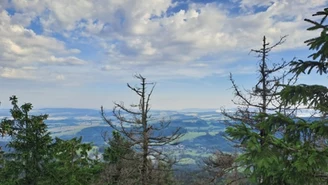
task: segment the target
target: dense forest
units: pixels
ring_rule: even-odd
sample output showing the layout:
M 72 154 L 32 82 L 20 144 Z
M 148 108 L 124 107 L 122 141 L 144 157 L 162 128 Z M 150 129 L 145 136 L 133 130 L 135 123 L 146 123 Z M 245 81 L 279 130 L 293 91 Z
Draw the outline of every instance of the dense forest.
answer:
M 303 84 L 299 79 L 300 75 L 306 75 L 316 73 L 316 75 L 326 75 L 328 66 L 328 25 L 326 19 L 328 15 L 328 8 L 313 14 L 315 20 L 305 19 L 311 26 L 307 30 L 321 32 L 318 36 L 305 41 L 312 53 L 307 60 L 294 60 L 289 62 L 273 63 L 268 61 L 270 52 L 284 43 L 288 37 L 282 36 L 275 44 L 269 44 L 264 35 L 261 48 L 252 50 L 259 58 L 257 69 L 258 73 L 258 80 L 252 89 L 248 90 L 241 89 L 230 73 L 230 78 L 235 96 L 234 102 L 237 108 L 236 112 L 231 112 L 223 109 L 222 114 L 228 118 L 225 137 L 235 144 L 236 149 L 234 153 L 226 153 L 219 151 L 204 159 L 200 165 L 202 170 L 191 171 L 174 168 L 177 159 L 158 149 L 159 146 L 176 145 L 183 134 L 183 127 L 167 130 L 171 122 L 163 118 L 155 124 L 150 123 L 154 119 L 150 113 L 152 94 L 156 83 L 150 83 L 141 75 L 134 76 L 140 81 L 139 85 L 133 86 L 128 83 L 128 87 L 140 100 L 138 104 L 127 106 L 123 103 L 114 103 L 112 114 L 116 120 L 107 117 L 105 109 L 101 107 L 101 117 L 113 130 L 109 137 L 103 136 L 108 146 L 101 155 L 91 155 L 92 144 L 82 142 L 82 137 L 69 139 L 52 138 L 44 121 L 49 115 L 33 115 L 31 111 L 33 107 L 31 103 L 20 105 L 16 96 L 9 97 L 13 107 L 10 111 L 11 117 L 3 119 L 0 124 L 0 132 L 3 137 L 9 135 L 11 139 L 7 146 L 11 150 L 5 151 L 0 148 L 0 185 L 40 185 L 44 184 L 65 185 L 135 185 L 224 184 L 275 184 L 280 185 L 309 184 L 327 184 L 328 178 L 328 149 L 327 145 L 328 133 L 327 117 L 328 109 L 328 86 L 317 84 Z M 299 108 L 312 110 L 316 119 L 309 120 L 298 117 Z

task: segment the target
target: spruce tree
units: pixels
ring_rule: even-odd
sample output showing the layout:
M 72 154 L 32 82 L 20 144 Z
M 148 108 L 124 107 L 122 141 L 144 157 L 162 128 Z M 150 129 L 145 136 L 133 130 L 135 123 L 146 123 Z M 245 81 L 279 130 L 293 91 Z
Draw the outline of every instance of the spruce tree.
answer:
M 293 168 L 293 174 L 286 174 L 292 177 L 288 180 L 294 179 L 289 184 L 295 183 L 310 184 L 322 184 L 327 182 L 328 178 L 327 171 L 328 173 L 327 163 L 328 149 L 327 145 L 328 133 L 327 119 L 328 109 L 328 89 L 326 85 L 312 84 L 285 85 L 281 93 L 282 102 L 287 105 L 302 106 L 313 112 L 316 116 L 313 115 L 307 119 L 297 117 L 289 121 L 287 128 L 288 129 L 285 137 L 287 138 L 284 144 L 279 143 L 279 146 L 284 149 L 285 153 L 289 153 L 289 159 L 288 161 Z M 300 60 L 291 62 L 292 71 L 297 76 L 304 74 L 310 74 L 314 71 L 320 75 L 327 74 L 328 54 L 328 25 L 326 19 L 328 15 L 328 8 L 326 8 L 322 11 L 319 11 L 312 16 L 322 18 L 318 21 L 307 19 L 305 21 L 313 25 L 306 30 L 311 31 L 320 31 L 320 35 L 314 38 L 309 39 L 304 42 L 309 46 L 309 49 L 314 52 L 309 56 L 310 60 Z
M 12 118 L 2 120 L 1 123 L 2 133 L 11 136 L 12 138 L 8 145 L 10 152 L 4 154 L 5 161 L 2 167 L 2 177 L 0 180 L 1 184 L 20 184 L 37 185 L 41 178 L 44 176 L 45 166 L 49 160 L 49 146 L 51 145 L 52 139 L 44 122 L 47 118 L 47 115 L 40 115 L 36 116 L 28 114 L 32 109 L 32 104 L 26 103 L 19 107 L 18 100 L 16 96 L 9 97 L 13 107 L 10 111 Z
M 77 185 L 88 185 L 96 178 L 100 171 L 100 166 L 98 160 L 90 159 L 88 152 L 92 149 L 92 144 L 82 143 L 82 138 L 74 138 L 70 140 L 62 140 L 57 137 L 54 143 L 50 135 L 44 122 L 47 118 L 47 115 L 29 115 L 32 108 L 32 104 L 26 103 L 21 106 L 18 105 L 18 100 L 15 95 L 10 98 L 13 107 L 10 111 L 13 118 L 5 118 L 0 122 L 1 134 L 12 137 L 7 146 L 10 152 L 4 152 L 0 153 L 0 184 L 7 185 L 42 185 L 46 184 Z
M 103 154 L 104 166 L 100 175 L 95 184 L 96 185 L 108 184 L 113 185 L 138 184 L 140 174 L 138 170 L 139 165 L 141 161 L 139 157 L 132 147 L 131 143 L 118 132 L 113 130 L 112 135 L 108 140 L 108 146 L 105 150 Z
M 42 184 L 55 185 L 59 184 L 64 185 L 88 185 L 96 180 L 101 170 L 101 165 L 98 159 L 93 159 L 89 157 L 89 153 L 93 146 L 89 143 L 82 143 L 82 137 L 77 138 L 73 138 L 69 140 L 63 140 L 59 138 L 55 138 L 55 141 L 52 146 L 49 150 L 51 153 L 51 161 L 47 165 L 45 177 Z
M 280 107 L 286 107 L 295 106 L 295 108 L 306 105 L 310 109 L 315 110 L 321 113 L 321 117 L 314 117 L 308 119 L 297 117 L 298 110 L 294 109 L 296 114 L 287 115 L 282 111 L 276 111 L 269 114 L 258 113 L 254 115 L 258 127 L 265 132 L 264 136 L 258 133 L 256 127 L 250 127 L 248 123 L 241 120 L 227 129 L 228 135 L 233 139 L 239 141 L 244 150 L 237 160 L 238 165 L 242 166 L 247 177 L 259 184 L 283 184 L 287 185 L 300 184 L 324 184 L 328 181 L 327 171 L 328 173 L 327 162 L 328 150 L 326 144 L 328 135 L 326 98 L 327 94 L 326 87 L 318 85 L 295 85 L 276 83 L 283 89 L 276 93 L 280 99 Z M 315 24 L 308 30 L 318 29 L 322 29 L 321 36 L 306 41 L 310 46 L 310 50 L 315 48 L 316 52 L 311 55 L 312 59 L 319 59 L 319 61 L 304 61 L 300 60 L 291 62 L 292 70 L 296 76 L 306 72 L 310 73 L 313 69 L 317 68 L 317 73 L 325 73 L 325 66 L 327 62 L 326 51 L 327 42 L 326 38 L 327 29 L 327 25 L 323 25 L 328 13 L 327 9 L 313 15 L 317 16 L 320 15 L 324 16 L 320 22 L 311 21 L 307 19 L 305 21 Z M 285 111 L 290 109 L 281 109 Z
M 287 62 L 277 63 L 269 62 L 268 55 L 276 47 L 280 45 L 285 41 L 285 37 L 283 37 L 276 43 L 272 45 L 269 44 L 264 35 L 263 40 L 262 48 L 251 51 L 256 53 L 260 59 L 258 66 L 258 81 L 252 89 L 243 91 L 238 87 L 231 75 L 230 78 L 236 98 L 233 102 L 238 106 L 237 111 L 232 113 L 228 111 L 224 110 L 222 112 L 230 121 L 226 131 L 227 137 L 233 141 L 237 141 L 239 149 L 244 152 L 237 158 L 236 163 L 229 163 L 232 164 L 242 166 L 244 169 L 245 178 L 251 179 L 251 181 L 261 184 L 268 184 L 273 183 L 276 179 L 271 179 L 267 172 L 272 163 L 271 156 L 279 153 L 279 150 L 272 150 L 271 145 L 267 143 L 267 138 L 271 137 L 275 132 L 275 130 L 280 128 L 279 124 L 274 124 L 272 125 L 266 122 L 271 113 L 276 113 L 288 114 L 287 107 L 283 105 L 279 97 L 279 93 L 281 89 L 281 84 L 292 82 L 292 78 L 288 79 Z M 240 177 L 229 178 L 231 182 L 237 179 L 243 179 Z M 236 166 L 231 166 L 230 169 L 234 169 L 236 172 Z
M 310 60 L 300 60 L 291 62 L 292 70 L 297 76 L 301 74 L 310 74 L 314 70 L 321 75 L 328 73 L 328 24 L 327 20 L 328 12 L 328 8 L 325 9 L 314 14 L 315 17 L 320 16 L 322 17 L 320 21 L 314 21 L 309 19 L 305 19 L 305 21 L 313 25 L 306 30 L 311 31 L 320 31 L 320 36 L 306 40 L 305 43 L 309 46 L 309 50 L 315 51 L 309 56 Z M 315 84 L 314 85 L 302 84 L 292 86 L 286 86 L 284 90 L 281 93 L 282 98 L 286 104 L 298 105 L 300 104 L 304 105 L 308 108 L 316 110 L 320 112 L 324 115 L 328 110 L 328 90 L 327 86 Z

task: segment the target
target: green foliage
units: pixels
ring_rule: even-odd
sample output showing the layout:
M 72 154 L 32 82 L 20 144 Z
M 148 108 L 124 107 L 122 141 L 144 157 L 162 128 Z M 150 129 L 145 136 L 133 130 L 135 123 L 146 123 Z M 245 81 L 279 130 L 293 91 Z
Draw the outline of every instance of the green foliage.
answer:
M 328 15 L 328 8 L 326 8 L 322 11 L 320 11 L 313 15 L 314 16 L 322 16 L 320 23 L 312 20 L 306 19 L 304 20 L 314 25 L 306 30 L 313 31 L 314 30 L 321 30 L 321 32 L 320 36 L 305 41 L 309 47 L 310 50 L 315 50 L 317 51 L 310 55 L 311 58 L 312 56 L 313 60 L 315 60 L 319 58 L 319 61 L 326 61 L 328 58 L 328 37 L 327 33 L 328 31 L 328 27 L 327 23 L 325 26 L 324 24 Z
M 327 69 L 328 67 L 327 62 L 325 62 L 319 61 L 321 62 L 315 61 L 307 61 L 299 60 L 297 61 L 293 61 L 289 64 L 294 68 L 291 71 L 295 73 L 296 75 L 300 75 L 302 73 L 306 74 L 306 70 L 307 70 L 307 74 L 310 74 L 314 68 L 317 68 L 317 71 L 315 71 L 321 75 L 324 73 L 326 74 L 327 73 Z
M 281 101 L 278 101 L 278 107 L 284 107 L 306 105 L 310 108 L 320 111 L 324 116 L 328 111 L 327 95 L 328 93 L 327 87 L 319 85 L 308 85 L 302 84 L 297 86 L 285 85 L 279 85 L 284 88 L 279 92 L 271 94 L 267 97 L 263 96 L 261 100 L 262 106 L 257 114 L 250 114 L 246 106 L 246 111 L 240 111 L 241 115 L 247 115 L 234 120 L 239 121 L 227 128 L 226 133 L 231 139 L 239 141 L 244 151 L 237 159 L 236 162 L 244 171 L 246 177 L 253 182 L 259 184 L 321 184 L 327 181 L 327 159 L 328 150 L 325 142 L 328 136 L 328 127 L 326 119 L 318 119 L 314 121 L 310 121 L 298 118 L 292 118 L 286 115 L 282 114 L 283 109 L 277 109 L 274 114 L 267 114 L 268 106 L 264 106 L 267 99 L 278 93 L 281 97 Z M 306 41 L 311 50 L 317 50 L 310 56 L 314 60 L 319 59 L 319 61 L 304 61 L 300 60 L 291 62 L 292 72 L 298 75 L 307 71 L 308 75 L 315 67 L 320 74 L 327 72 L 328 46 L 327 27 L 324 23 L 328 14 L 328 9 L 323 10 L 313 16 L 324 16 L 319 23 L 306 19 L 306 21 L 315 24 L 307 30 L 316 30 L 321 29 L 320 36 Z M 252 104 L 236 89 L 236 95 L 246 102 L 242 105 L 252 106 Z M 263 53 L 262 63 L 266 57 Z M 229 118 L 237 118 L 232 116 Z M 255 90 L 258 90 L 256 85 Z
M 236 162 L 243 168 L 246 176 L 255 183 L 260 184 L 283 184 L 287 185 L 298 184 L 307 184 L 311 185 L 318 184 L 326 184 L 328 179 L 328 157 L 328 148 L 326 142 L 328 138 L 328 121 L 325 116 L 328 114 L 328 90 L 326 86 L 301 84 L 295 86 L 285 85 L 283 90 L 279 93 L 281 96 L 281 103 L 285 106 L 295 106 L 306 105 L 307 107 L 321 112 L 322 117 L 310 120 L 287 116 L 278 112 L 271 114 L 259 113 L 254 119 L 260 121 L 253 125 L 244 123 L 231 125 L 226 132 L 231 138 L 239 141 L 243 147 L 244 151 L 238 158 Z M 314 25 L 307 30 L 321 30 L 320 36 L 306 41 L 310 50 L 316 50 L 310 57 L 315 60 L 319 61 L 304 61 L 300 60 L 291 62 L 292 72 L 297 75 L 307 72 L 309 75 L 315 67 L 319 74 L 327 73 L 328 43 L 327 31 L 328 26 L 324 24 L 328 15 L 328 9 L 318 12 L 313 16 L 323 16 L 320 22 L 317 22 L 306 19 L 305 21 L 309 22 Z M 265 135 L 260 135 L 259 130 L 264 131 Z
M 308 106 L 308 108 L 312 108 L 313 109 L 318 110 L 321 112 L 328 112 L 328 88 L 324 86 L 320 85 L 313 85 L 299 84 L 301 85 L 293 86 L 285 86 L 285 87 L 280 93 L 284 104 L 297 105 L 302 104 Z
M 112 134 L 112 138 L 110 139 L 108 145 L 109 143 L 110 147 L 107 147 L 104 152 L 103 156 L 104 160 L 109 162 L 110 163 L 117 163 L 125 157 L 123 156 L 125 156 L 129 154 L 133 154 L 134 152 L 131 147 L 132 146 L 130 142 L 123 137 L 122 137 L 120 133 L 116 131 L 113 131 Z
M 131 147 L 131 143 L 118 132 L 113 130 L 112 135 L 108 142 L 109 147 L 105 148 L 104 155 L 103 153 L 103 158 L 105 162 L 104 167 L 101 173 L 100 177 L 96 182 L 96 184 L 108 184 L 112 185 L 129 184 L 140 181 L 139 172 L 137 170 L 141 162 L 135 151 Z
M 45 165 L 49 159 L 49 152 L 48 148 L 52 141 L 44 121 L 48 115 L 30 116 L 29 113 L 32 109 L 32 104 L 28 103 L 18 106 L 18 101 L 16 96 L 12 96 L 10 99 L 12 103 L 13 107 L 10 111 L 13 119 L 5 119 L 1 121 L 2 134 L 8 134 L 12 137 L 12 141 L 9 142 L 8 146 L 11 150 L 11 152 L 3 154 L 4 156 L 3 168 L 1 170 L 1 176 L 0 180 L 1 184 L 9 184 L 13 183 L 34 185 L 38 183 L 41 178 L 44 174 Z
M 288 147 L 294 149 L 294 155 L 290 164 L 291 168 L 290 171 L 294 170 L 295 174 L 297 174 L 296 180 L 300 182 L 307 182 L 307 184 L 318 184 L 327 182 L 328 176 L 327 162 L 328 160 L 327 156 L 328 148 L 326 144 L 328 137 L 328 129 L 326 116 L 328 112 L 328 90 L 326 86 L 318 85 L 306 85 L 303 84 L 295 86 L 288 86 L 282 91 L 281 96 L 284 103 L 298 106 L 301 105 L 305 105 L 309 108 L 321 112 L 322 118 L 311 122 L 304 120 L 299 120 L 296 124 L 286 128 L 287 135 L 286 140 L 289 145 Z M 317 68 L 317 71 L 321 76 L 323 73 L 327 74 L 328 44 L 328 38 L 327 34 L 328 30 L 328 24 L 325 22 L 328 15 L 328 8 L 325 8 L 324 11 L 320 11 L 312 16 L 322 16 L 321 21 L 317 22 L 307 19 L 304 20 L 314 25 L 307 29 L 311 31 L 316 30 L 321 30 L 321 34 L 317 37 L 305 41 L 309 47 L 310 50 L 316 51 L 308 57 L 319 61 L 305 61 L 293 62 L 290 64 L 294 67 L 292 71 L 298 75 L 305 72 L 307 69 L 307 74 L 310 74 L 313 68 Z
M 248 181 L 261 184 L 280 184 L 282 180 L 278 178 L 281 172 L 280 154 L 280 150 L 276 150 L 272 145 L 268 143 L 271 140 L 276 141 L 274 137 L 279 129 L 279 124 L 268 124 L 267 121 L 273 121 L 274 117 L 268 117 L 268 112 L 284 112 L 286 106 L 280 103 L 279 94 L 282 88 L 282 84 L 290 83 L 292 80 L 288 72 L 285 72 L 285 68 L 289 65 L 285 62 L 281 63 L 276 63 L 269 65 L 268 60 L 269 53 L 276 47 L 286 41 L 284 36 L 275 44 L 271 45 L 266 41 L 266 37 L 263 37 L 263 43 L 261 49 L 251 50 L 256 53 L 261 60 L 258 66 L 258 80 L 252 89 L 243 91 L 239 89 L 234 80 L 230 77 L 236 97 L 239 101 L 234 101 L 238 108 L 234 113 L 223 111 L 223 115 L 229 118 L 233 121 L 226 130 L 227 136 L 233 141 L 237 141 L 240 148 L 244 151 L 226 171 L 231 173 L 222 174 L 221 176 L 230 177 L 226 179 L 229 183 L 248 183 Z M 244 171 L 244 174 L 238 174 L 239 169 Z
M 11 119 L 5 119 L 1 121 L 0 126 L 2 135 L 9 135 L 12 139 L 7 146 L 11 149 L 9 153 L 0 152 L 0 184 L 7 185 L 15 185 L 20 184 L 25 185 L 53 185 L 87 185 L 91 184 L 100 172 L 101 166 L 98 160 L 90 159 L 88 152 L 93 148 L 91 144 L 82 143 L 82 138 L 75 138 L 66 141 L 58 138 L 53 142 L 44 120 L 47 119 L 47 115 L 32 116 L 28 114 L 32 109 L 32 104 L 28 103 L 18 106 L 17 96 L 13 96 L 9 99 L 14 107 L 10 110 L 12 117 Z
M 328 15 L 328 8 L 326 8 L 322 11 L 320 11 L 313 15 L 314 16 L 320 16 L 322 17 L 320 21 L 321 22 L 317 22 L 309 19 L 305 19 L 305 21 L 310 23 L 314 26 L 309 27 L 307 30 L 311 31 L 315 31 L 319 30 L 320 31 L 320 35 L 319 36 L 305 41 L 305 42 L 309 47 L 310 50 L 314 50 L 315 52 L 308 57 L 310 57 L 314 60 L 319 60 L 317 61 L 305 61 L 301 60 L 292 62 L 291 65 L 294 67 L 292 71 L 298 75 L 301 73 L 305 73 L 306 70 L 308 70 L 307 74 L 311 73 L 311 72 L 313 68 L 317 68 L 317 71 L 321 76 L 324 72 L 326 75 L 328 66 L 327 62 L 328 56 L 328 34 L 327 36 L 328 30 L 328 25 L 326 19 Z
M 311 31 L 316 30 L 321 30 L 321 34 L 317 37 L 305 41 L 309 47 L 310 50 L 314 50 L 315 52 L 309 56 L 314 60 L 318 59 L 318 61 L 302 61 L 302 60 L 291 62 L 292 70 L 296 75 L 307 72 L 307 74 L 310 74 L 314 68 L 317 68 L 317 72 L 321 75 L 327 73 L 328 61 L 328 34 L 327 36 L 328 28 L 328 24 L 326 23 L 326 19 L 328 15 L 328 8 L 326 8 L 322 11 L 320 11 L 312 16 L 322 16 L 321 21 L 319 22 L 314 21 L 307 19 L 304 20 L 314 25 L 307 29 Z M 318 110 L 322 113 L 328 112 L 328 95 L 328 91 L 327 87 L 319 85 L 308 85 L 300 84 L 302 85 L 290 86 L 285 87 L 281 94 L 282 99 L 285 104 L 289 104 L 294 105 L 301 104 L 306 105 L 310 108 Z
M 328 148 L 320 145 L 323 138 L 327 138 L 328 132 L 327 120 L 318 120 L 310 123 L 302 119 L 293 119 L 278 113 L 270 115 L 265 115 L 266 119 L 260 123 L 261 128 L 265 129 L 267 135 L 260 137 L 259 133 L 248 127 L 237 125 L 229 127 L 227 134 L 238 140 L 245 146 L 244 152 L 237 159 L 238 164 L 245 167 L 244 172 L 251 180 L 260 184 L 318 184 L 326 182 L 326 176 L 319 176 L 328 170 L 327 165 Z
M 134 184 L 141 185 L 140 167 L 142 166 L 142 159 L 140 154 L 133 150 L 131 142 L 130 142 L 117 131 L 112 131 L 112 137 L 108 140 L 109 147 L 105 149 L 103 156 L 104 157 L 105 165 L 103 170 L 99 178 L 95 184 L 98 185 L 102 184 L 117 185 Z M 174 185 L 176 182 L 174 178 L 174 174 L 172 170 L 172 163 L 163 161 L 160 159 L 149 159 L 148 157 L 147 163 L 148 173 L 147 175 L 149 179 L 146 180 L 151 184 L 162 185 Z
M 101 168 L 98 160 L 89 158 L 88 152 L 92 149 L 92 145 L 89 143 L 82 143 L 82 137 L 78 138 L 74 138 L 69 140 L 64 140 L 56 138 L 54 143 L 51 149 L 52 161 L 48 163 L 47 168 L 47 176 L 43 183 L 46 184 L 50 184 L 73 185 L 87 185 L 94 181 L 94 180 L 100 172 Z

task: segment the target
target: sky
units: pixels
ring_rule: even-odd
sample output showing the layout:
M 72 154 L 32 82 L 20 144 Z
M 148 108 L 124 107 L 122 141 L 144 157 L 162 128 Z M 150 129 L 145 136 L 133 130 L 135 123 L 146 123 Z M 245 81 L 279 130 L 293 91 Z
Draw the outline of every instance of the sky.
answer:
M 157 82 L 151 101 L 152 109 L 162 109 L 177 110 L 189 108 L 211 108 L 232 107 L 233 93 L 229 79 L 230 72 L 241 88 L 250 88 L 257 78 L 256 67 L 259 60 L 254 53 L 250 53 L 250 49 L 260 49 L 264 34 L 270 43 L 276 43 L 283 35 L 288 35 L 285 43 L 272 51 L 269 57 L 272 62 L 291 61 L 294 57 L 305 60 L 310 53 L 304 41 L 319 34 L 305 30 L 310 26 L 303 18 L 312 18 L 312 14 L 328 6 L 328 0 L 182 0 L 0 0 L 0 93 L 1 109 L 10 107 L 9 96 L 16 95 L 21 103 L 31 102 L 35 108 L 56 107 L 86 108 L 99 109 L 102 105 L 106 108 L 113 108 L 113 102 L 124 102 L 128 105 L 138 102 L 137 96 L 127 88 L 126 83 L 133 85 L 140 83 L 133 76 L 140 73 L 150 82 Z M 314 74 L 300 79 L 305 83 L 324 83 L 327 79 Z

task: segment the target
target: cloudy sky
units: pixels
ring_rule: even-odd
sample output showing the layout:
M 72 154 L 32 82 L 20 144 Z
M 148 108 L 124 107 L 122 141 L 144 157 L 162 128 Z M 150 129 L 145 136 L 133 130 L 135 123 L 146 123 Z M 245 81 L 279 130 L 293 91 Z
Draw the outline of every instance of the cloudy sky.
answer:
M 49 107 L 71 107 L 98 108 L 102 105 L 111 109 L 113 101 L 123 101 L 128 104 L 138 102 L 132 92 L 127 89 L 126 83 L 134 84 L 138 82 L 133 78 L 134 74 L 142 74 L 151 82 L 157 82 L 152 101 L 152 108 L 157 109 L 211 108 L 231 107 L 232 92 L 228 76 L 232 72 L 237 83 L 246 88 L 251 86 L 257 78 L 256 71 L 257 57 L 248 51 L 261 48 L 262 38 L 265 34 L 269 42 L 274 43 L 282 36 L 288 35 L 286 42 L 270 54 L 271 60 L 279 62 L 282 58 L 288 61 L 296 57 L 304 60 L 310 53 L 303 41 L 318 34 L 304 30 L 310 25 L 302 20 L 328 5 L 328 0 L 158 0 L 0 0 L 0 99 L 2 108 L 9 107 L 9 96 L 16 94 L 22 102 L 32 102 L 36 108 Z M 303 79 L 306 83 L 318 82 L 316 74 Z

